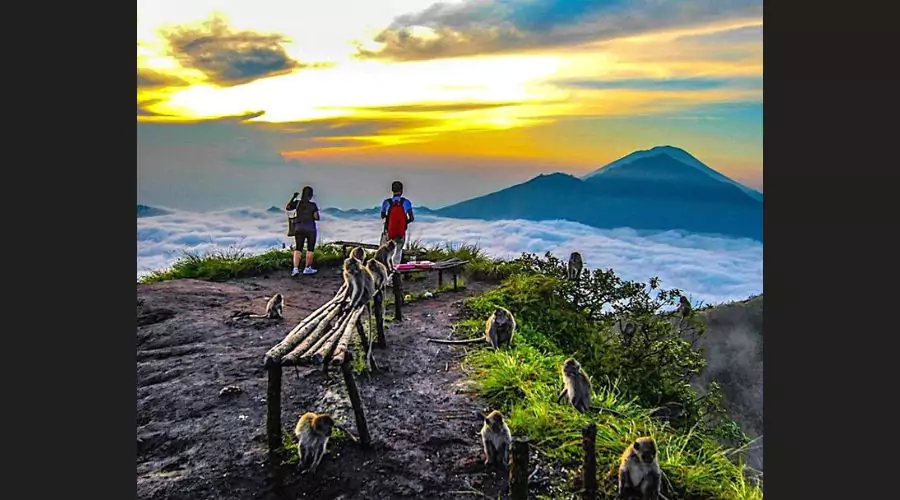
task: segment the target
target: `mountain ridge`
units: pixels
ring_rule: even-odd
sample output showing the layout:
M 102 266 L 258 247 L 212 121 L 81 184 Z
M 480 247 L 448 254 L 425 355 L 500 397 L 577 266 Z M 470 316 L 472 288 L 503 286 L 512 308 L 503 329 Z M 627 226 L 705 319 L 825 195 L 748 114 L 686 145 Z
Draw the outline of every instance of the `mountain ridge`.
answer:
M 663 154 L 705 173 L 718 180 L 734 185 L 753 199 L 761 202 L 763 198 L 762 193 L 731 179 L 705 164 L 683 149 L 675 146 L 667 145 L 662 145 L 643 150 L 638 150 L 631 153 L 591 172 L 582 176 L 581 180 L 587 180 L 612 171 L 631 162 L 656 155 Z
M 560 172 L 539 175 L 526 181 L 489 194 L 467 200 L 436 210 L 436 215 L 464 219 L 484 219 L 567 220 L 598 228 L 628 227 L 643 230 L 683 230 L 698 233 L 750 238 L 762 242 L 762 195 L 715 171 L 698 160 L 691 162 L 674 157 L 683 154 L 693 158 L 687 151 L 669 146 L 660 146 L 628 155 L 580 178 Z

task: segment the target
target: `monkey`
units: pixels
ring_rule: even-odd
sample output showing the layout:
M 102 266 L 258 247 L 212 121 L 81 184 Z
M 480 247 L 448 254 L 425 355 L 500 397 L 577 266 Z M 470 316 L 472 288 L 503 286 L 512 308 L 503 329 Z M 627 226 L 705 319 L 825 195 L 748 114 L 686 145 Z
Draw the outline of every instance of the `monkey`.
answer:
M 366 255 L 364 250 L 360 247 L 354 247 L 350 252 L 349 256 L 355 258 L 361 262 L 365 262 Z
M 294 429 L 294 434 L 297 442 L 298 458 L 298 470 L 307 470 L 314 472 L 324 455 L 334 424 L 332 417 L 327 414 L 317 414 L 313 412 L 307 412 L 300 417 Z
M 360 261 L 351 256 L 344 260 L 343 271 L 343 276 L 348 288 L 347 302 L 350 309 L 355 308 L 368 302 L 374 294 L 374 277 L 367 267 L 363 266 Z
M 573 280 L 577 279 L 581 274 L 583 267 L 583 260 L 582 255 L 578 252 L 572 252 L 569 258 L 567 268 L 567 275 L 568 279 Z
M 397 243 L 393 240 L 388 240 L 377 249 L 373 255 L 372 260 L 376 260 L 382 263 L 391 273 L 393 270 L 392 256 L 396 248 Z
M 509 449 L 512 439 L 510 430 L 504 419 L 503 415 L 499 411 L 495 410 L 484 417 L 484 422 L 480 433 L 485 454 L 485 459 L 484 464 L 487 466 L 495 464 L 505 470 L 508 466 L 508 455 Z
M 624 500 L 631 498 L 639 498 L 643 500 L 658 500 L 661 493 L 661 480 L 662 472 L 656 455 L 657 451 L 655 442 L 651 436 L 637 438 L 623 453 L 621 457 L 618 475 L 618 493 L 616 498 Z
M 626 346 L 630 345 L 634 335 L 636 328 L 635 324 L 629 321 L 625 325 L 622 331 L 622 338 L 623 342 Z
M 573 358 L 569 358 L 564 361 L 561 369 L 564 386 L 560 392 L 557 401 L 561 401 L 565 395 L 574 408 L 579 412 L 584 413 L 588 412 L 591 406 L 592 388 L 590 381 L 585 373 L 582 369 L 580 363 Z
M 494 311 L 485 323 L 485 333 L 483 337 L 477 337 L 469 339 L 453 340 L 435 339 L 431 338 L 427 339 L 430 342 L 449 344 L 466 344 L 478 342 L 483 340 L 490 344 L 493 348 L 497 349 L 504 344 L 511 345 L 516 327 L 516 323 L 513 314 L 506 308 L 499 306 L 495 306 Z
M 283 319 L 284 299 L 282 293 L 277 293 L 267 300 L 266 311 L 265 315 L 251 314 L 239 314 L 236 316 L 242 316 L 248 318 L 282 319 Z
M 692 313 L 693 309 L 688 299 L 684 295 L 680 295 L 679 300 L 679 305 L 676 311 L 678 315 L 679 313 L 682 319 L 689 317 Z
M 377 260 L 371 259 L 365 265 L 368 270 L 374 279 L 374 286 L 375 290 L 380 290 L 383 288 L 389 277 L 388 269 L 384 264 Z

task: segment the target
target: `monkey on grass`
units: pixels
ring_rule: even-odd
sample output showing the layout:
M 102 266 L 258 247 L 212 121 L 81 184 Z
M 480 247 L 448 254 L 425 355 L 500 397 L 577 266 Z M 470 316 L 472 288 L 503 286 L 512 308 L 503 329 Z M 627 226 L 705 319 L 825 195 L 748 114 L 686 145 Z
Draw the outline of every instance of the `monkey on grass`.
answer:
M 563 387 L 558 395 L 557 402 L 561 402 L 565 397 L 572 406 L 580 413 L 586 413 L 592 409 L 603 411 L 619 416 L 624 416 L 620 412 L 603 407 L 591 405 L 592 393 L 592 385 L 587 375 L 582 368 L 579 362 L 573 358 L 569 358 L 564 361 L 561 370 L 563 381 Z
M 294 429 L 294 435 L 297 441 L 298 459 L 298 470 L 314 473 L 325 453 L 327 443 L 330 437 L 334 423 L 332 416 L 325 414 L 317 414 L 313 412 L 307 412 L 300 417 Z
M 504 419 L 503 415 L 499 411 L 495 410 L 487 415 L 484 419 L 482 428 L 480 432 L 485 455 L 485 465 L 489 466 L 493 464 L 498 466 L 504 470 L 508 468 L 508 454 L 512 439 L 510 430 Z
M 658 462 L 656 444 L 652 437 L 638 437 L 623 453 L 620 459 L 618 475 L 618 491 L 616 499 L 623 500 L 633 499 L 648 500 L 658 500 L 661 495 L 661 479 L 662 473 Z
M 467 344 L 485 341 L 496 349 L 503 345 L 511 345 L 516 328 L 516 322 L 512 313 L 506 308 L 499 306 L 495 306 L 493 313 L 489 316 L 485 323 L 485 333 L 483 337 L 477 337 L 469 339 L 451 340 L 428 338 L 427 341 L 436 343 L 449 344 Z

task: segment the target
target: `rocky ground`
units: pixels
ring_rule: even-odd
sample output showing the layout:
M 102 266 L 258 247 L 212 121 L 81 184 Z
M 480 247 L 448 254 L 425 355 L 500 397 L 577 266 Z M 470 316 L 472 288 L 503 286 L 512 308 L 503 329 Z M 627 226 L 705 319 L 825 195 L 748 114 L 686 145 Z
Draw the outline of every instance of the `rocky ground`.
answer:
M 381 371 L 369 378 L 364 374 L 357 376 L 374 446 L 366 451 L 351 439 L 335 437 L 329 444 L 329 451 L 314 475 L 299 476 L 291 466 L 269 467 L 266 463 L 265 432 L 266 377 L 262 364 L 264 353 L 306 315 L 333 296 L 342 282 L 338 269 L 323 269 L 316 275 L 291 278 L 287 272 L 224 283 L 184 280 L 137 285 L 137 497 L 146 500 L 277 498 L 351 499 L 404 498 L 461 498 L 496 497 L 503 489 L 503 478 L 481 465 L 480 420 L 474 412 L 485 408 L 461 392 L 466 375 L 458 367 L 463 349 L 427 343 L 425 337 L 449 337 L 462 297 L 484 290 L 486 285 L 472 282 L 466 291 L 443 294 L 405 306 L 403 323 L 386 322 L 388 348 L 375 351 Z M 283 426 L 292 428 L 298 416 L 307 411 L 331 413 L 339 423 L 355 434 L 355 423 L 339 370 L 327 374 L 314 368 L 286 368 L 283 379 Z M 284 293 L 286 305 L 284 322 L 251 321 L 231 322 L 234 310 L 264 311 L 266 298 L 276 292 Z M 410 291 L 436 288 L 435 276 L 405 284 Z M 241 390 L 228 396 L 219 392 L 229 384 Z

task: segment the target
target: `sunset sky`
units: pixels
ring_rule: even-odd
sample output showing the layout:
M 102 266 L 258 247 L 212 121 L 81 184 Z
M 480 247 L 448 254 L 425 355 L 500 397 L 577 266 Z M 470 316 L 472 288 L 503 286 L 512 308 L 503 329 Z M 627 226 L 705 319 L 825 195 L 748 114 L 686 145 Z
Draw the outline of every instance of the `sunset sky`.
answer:
M 279 205 L 303 184 L 314 185 L 320 205 L 346 208 L 376 206 L 393 179 L 402 179 L 413 202 L 435 208 L 521 182 L 543 172 L 561 171 L 581 175 L 636 150 L 666 144 L 684 148 L 709 166 L 762 192 L 763 1 L 719 0 L 470 0 L 435 3 L 431 0 L 137 0 L 138 202 L 192 209 Z

